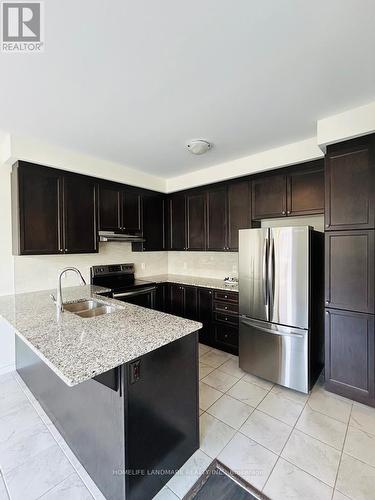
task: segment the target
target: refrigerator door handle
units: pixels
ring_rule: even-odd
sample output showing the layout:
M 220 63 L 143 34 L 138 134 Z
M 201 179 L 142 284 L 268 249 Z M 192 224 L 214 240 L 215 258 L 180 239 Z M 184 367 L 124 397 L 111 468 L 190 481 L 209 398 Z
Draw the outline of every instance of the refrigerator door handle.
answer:
M 284 336 L 282 337 L 289 336 L 301 338 L 304 338 L 307 332 L 301 333 L 295 329 L 286 327 L 281 327 L 279 326 L 277 330 L 263 326 L 257 321 L 253 321 L 245 318 L 240 318 L 240 322 L 247 326 L 253 327 L 265 333 L 273 335 Z M 282 331 L 281 328 L 285 329 L 285 331 Z
M 268 303 L 267 282 L 267 271 L 268 243 L 268 239 L 266 238 L 264 239 L 263 250 L 262 273 L 262 284 L 263 296 L 264 304 L 267 305 Z
M 270 241 L 268 261 L 268 292 L 269 298 L 270 318 L 273 311 L 274 299 L 274 274 L 275 266 L 274 243 L 274 239 L 272 238 L 271 237 Z

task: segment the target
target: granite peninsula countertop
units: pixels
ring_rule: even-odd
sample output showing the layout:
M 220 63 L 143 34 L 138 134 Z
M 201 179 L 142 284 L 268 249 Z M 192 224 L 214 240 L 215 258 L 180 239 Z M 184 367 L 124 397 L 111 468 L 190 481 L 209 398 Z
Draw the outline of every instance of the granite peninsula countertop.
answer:
M 162 275 L 157 275 L 137 278 L 141 280 L 149 281 L 159 283 L 167 283 L 165 282 L 201 287 L 205 288 L 209 288 L 228 291 L 238 292 L 238 283 L 232 284 L 226 284 L 224 280 L 212 278 L 206 278 L 190 276 L 183 275 L 169 274 L 160 274 Z
M 57 318 L 56 307 L 49 296 L 56 290 L 10 295 L 0 297 L 0 315 L 15 329 L 15 333 L 69 386 L 76 385 L 170 343 L 198 330 L 202 327 L 200 323 L 153 310 L 107 298 L 97 294 L 108 292 L 109 290 L 91 285 L 63 288 L 63 303 L 92 299 L 116 306 L 117 311 L 93 318 L 85 319 L 66 311 Z

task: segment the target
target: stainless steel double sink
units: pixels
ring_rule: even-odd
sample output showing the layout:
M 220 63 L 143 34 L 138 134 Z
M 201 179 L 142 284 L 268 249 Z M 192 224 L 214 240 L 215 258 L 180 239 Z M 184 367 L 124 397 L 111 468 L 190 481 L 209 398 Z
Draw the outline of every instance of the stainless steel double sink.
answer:
M 64 304 L 64 310 L 72 313 L 82 318 L 92 318 L 114 312 L 118 310 L 118 308 L 114 306 L 109 305 L 96 300 L 85 300 L 73 303 L 68 303 Z

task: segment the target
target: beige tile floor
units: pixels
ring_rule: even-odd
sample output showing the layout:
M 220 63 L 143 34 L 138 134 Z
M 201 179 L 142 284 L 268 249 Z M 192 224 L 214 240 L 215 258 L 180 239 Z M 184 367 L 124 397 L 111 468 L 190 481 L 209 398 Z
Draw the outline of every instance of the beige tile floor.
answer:
M 200 407 L 201 447 L 155 498 L 159 500 L 181 499 L 211 462 L 216 457 L 273 500 L 346 500 L 375 500 L 375 410 L 325 391 L 320 380 L 308 396 L 286 389 L 245 373 L 239 369 L 237 357 L 200 345 Z M 77 460 L 30 392 L 15 373 L 0 377 L 0 500 L 37 500 L 80 500 L 104 498 Z

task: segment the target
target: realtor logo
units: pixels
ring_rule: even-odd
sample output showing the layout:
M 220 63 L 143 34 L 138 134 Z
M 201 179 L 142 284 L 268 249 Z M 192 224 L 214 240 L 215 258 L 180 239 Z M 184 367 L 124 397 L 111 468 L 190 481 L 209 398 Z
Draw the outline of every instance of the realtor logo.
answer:
M 1 48 L 2 52 L 10 52 L 8 53 L 42 52 L 44 48 L 43 31 L 43 8 L 44 6 L 42 2 L 33 2 L 17 1 L 7 2 L 5 1 L 1 3 Z

